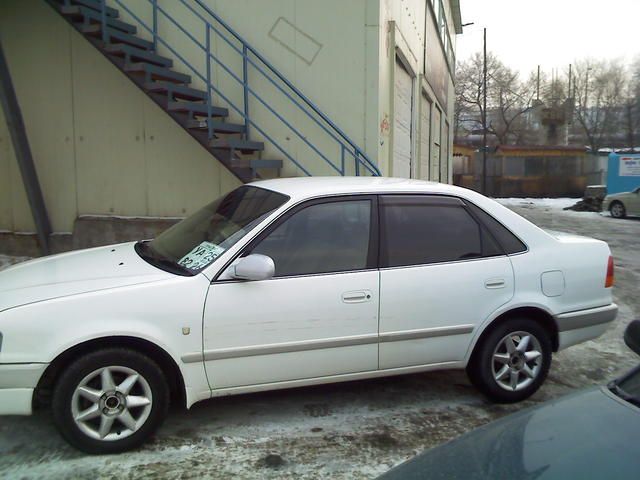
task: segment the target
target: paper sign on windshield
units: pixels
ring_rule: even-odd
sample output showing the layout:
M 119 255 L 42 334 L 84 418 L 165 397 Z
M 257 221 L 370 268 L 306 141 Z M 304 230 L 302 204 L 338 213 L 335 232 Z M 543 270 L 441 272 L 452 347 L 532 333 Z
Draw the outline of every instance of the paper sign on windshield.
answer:
M 198 270 L 203 268 L 214 260 L 225 251 L 225 249 L 210 242 L 204 241 L 179 260 L 178 264 L 187 268 L 194 270 Z

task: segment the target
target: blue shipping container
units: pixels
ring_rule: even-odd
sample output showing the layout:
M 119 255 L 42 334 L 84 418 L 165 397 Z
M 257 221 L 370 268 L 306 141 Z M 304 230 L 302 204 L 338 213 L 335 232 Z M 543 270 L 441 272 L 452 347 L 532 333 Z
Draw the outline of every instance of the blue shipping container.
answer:
M 610 153 L 608 159 L 607 186 L 607 193 L 612 194 L 632 191 L 640 186 L 640 154 L 620 154 Z

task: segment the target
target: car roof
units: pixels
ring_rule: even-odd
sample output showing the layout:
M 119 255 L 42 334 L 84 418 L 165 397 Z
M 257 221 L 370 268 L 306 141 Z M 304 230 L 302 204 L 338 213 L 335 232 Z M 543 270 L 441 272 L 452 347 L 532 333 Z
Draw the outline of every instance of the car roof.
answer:
M 474 203 L 499 220 L 513 232 L 517 232 L 521 239 L 524 239 L 528 246 L 542 242 L 548 242 L 552 237 L 541 229 L 519 215 L 495 201 L 472 190 L 452 185 L 413 179 L 385 177 L 298 177 L 263 180 L 248 184 L 281 193 L 291 197 L 286 206 L 306 200 L 323 196 L 357 194 L 412 193 L 454 195 Z
M 303 177 L 283 178 L 253 182 L 249 185 L 264 188 L 288 195 L 294 200 L 316 197 L 322 195 L 352 194 L 357 193 L 369 194 L 376 193 L 428 193 L 447 194 L 467 197 L 474 192 L 463 188 L 450 185 L 413 179 L 385 177 L 339 177 Z

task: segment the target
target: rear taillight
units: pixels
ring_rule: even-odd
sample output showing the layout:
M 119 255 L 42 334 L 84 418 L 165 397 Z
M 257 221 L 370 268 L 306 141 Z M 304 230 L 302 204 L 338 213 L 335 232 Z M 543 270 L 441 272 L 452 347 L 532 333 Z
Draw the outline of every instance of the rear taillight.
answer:
M 613 257 L 609 255 L 607 270 L 606 276 L 605 287 L 606 288 L 612 287 L 614 284 L 614 264 Z

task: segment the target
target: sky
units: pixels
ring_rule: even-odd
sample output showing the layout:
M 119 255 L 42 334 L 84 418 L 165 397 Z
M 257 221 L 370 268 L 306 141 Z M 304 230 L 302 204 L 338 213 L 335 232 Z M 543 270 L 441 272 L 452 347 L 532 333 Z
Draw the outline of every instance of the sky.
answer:
M 628 63 L 640 55 L 640 0 L 461 0 L 462 23 L 475 22 L 464 28 L 464 33 L 457 36 L 457 63 L 467 59 L 475 52 L 482 51 L 483 37 L 483 28 L 487 27 L 487 48 L 496 54 L 502 62 L 526 76 L 540 65 L 542 70 L 550 74 L 555 67 L 562 73 L 574 61 L 585 57 L 614 59 L 621 58 Z

